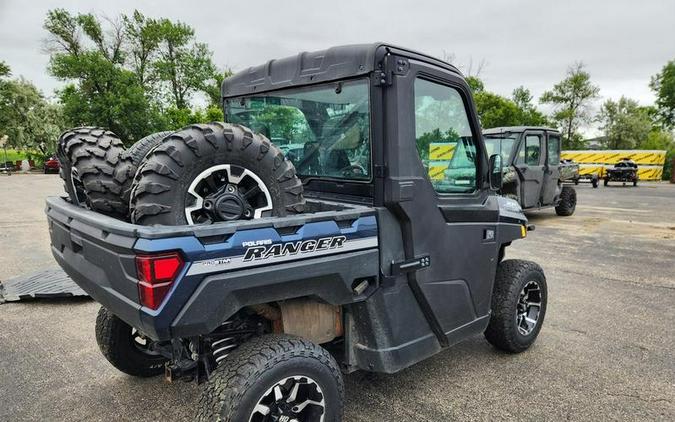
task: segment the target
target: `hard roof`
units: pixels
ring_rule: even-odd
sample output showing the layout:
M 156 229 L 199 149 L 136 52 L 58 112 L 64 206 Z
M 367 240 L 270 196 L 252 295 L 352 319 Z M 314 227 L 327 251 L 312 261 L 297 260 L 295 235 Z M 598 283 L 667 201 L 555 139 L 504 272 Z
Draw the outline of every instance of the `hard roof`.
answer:
M 428 63 L 459 74 L 457 68 L 443 61 L 421 53 L 387 44 L 379 43 L 347 45 L 334 47 L 323 50 L 311 52 L 303 52 L 296 55 L 280 59 L 271 60 L 266 63 L 243 70 L 224 80 L 221 90 L 222 97 L 233 97 L 267 91 L 355 77 L 371 73 L 388 53 L 400 55 Z
M 489 135 L 512 132 L 513 133 L 518 133 L 523 132 L 527 130 L 537 130 L 553 132 L 559 132 L 559 130 L 554 128 L 547 127 L 541 126 L 510 126 L 508 127 L 498 127 L 486 129 L 483 129 L 482 132 L 485 135 Z

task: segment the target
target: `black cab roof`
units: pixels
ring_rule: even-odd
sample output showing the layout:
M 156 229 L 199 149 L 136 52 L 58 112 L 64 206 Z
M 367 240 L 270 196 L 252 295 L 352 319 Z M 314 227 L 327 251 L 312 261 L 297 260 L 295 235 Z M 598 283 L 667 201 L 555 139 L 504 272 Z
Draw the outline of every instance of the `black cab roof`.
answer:
M 425 54 L 388 44 L 378 42 L 369 44 L 344 45 L 313 52 L 304 52 L 286 58 L 270 60 L 266 63 L 243 70 L 224 80 L 221 89 L 222 98 L 234 97 L 296 86 L 307 85 L 349 78 L 367 74 L 381 67 L 384 57 L 390 54 L 403 56 L 433 65 L 454 73 L 460 74 L 459 70 L 450 64 Z

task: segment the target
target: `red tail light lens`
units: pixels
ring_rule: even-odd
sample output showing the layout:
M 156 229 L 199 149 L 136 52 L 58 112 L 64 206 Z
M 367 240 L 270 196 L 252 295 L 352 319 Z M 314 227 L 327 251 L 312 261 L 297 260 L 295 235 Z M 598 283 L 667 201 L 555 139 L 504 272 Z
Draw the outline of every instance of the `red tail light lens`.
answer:
M 178 252 L 172 252 L 159 255 L 144 255 L 136 257 L 136 261 L 139 283 L 138 285 L 140 301 L 142 305 L 154 310 L 158 309 L 165 298 L 173 283 L 183 267 L 184 262 L 181 256 Z

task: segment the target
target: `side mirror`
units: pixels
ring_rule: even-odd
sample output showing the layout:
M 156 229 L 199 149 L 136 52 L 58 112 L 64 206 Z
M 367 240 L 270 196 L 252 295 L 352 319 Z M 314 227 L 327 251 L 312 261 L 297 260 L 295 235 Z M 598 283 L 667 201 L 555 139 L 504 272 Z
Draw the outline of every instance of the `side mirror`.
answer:
M 502 189 L 502 177 L 503 171 L 502 158 L 500 154 L 492 154 L 489 159 L 489 178 L 490 188 L 496 191 Z

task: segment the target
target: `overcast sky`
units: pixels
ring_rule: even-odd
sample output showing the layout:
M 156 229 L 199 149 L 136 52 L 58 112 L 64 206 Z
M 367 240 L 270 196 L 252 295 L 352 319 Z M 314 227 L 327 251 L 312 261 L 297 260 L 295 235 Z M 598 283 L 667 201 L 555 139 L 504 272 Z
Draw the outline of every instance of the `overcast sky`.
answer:
M 602 98 L 632 97 L 647 105 L 654 100 L 648 86 L 649 79 L 669 60 L 675 59 L 675 0 L 579 0 L 445 1 L 400 0 L 266 1 L 110 0 L 106 2 L 77 0 L 0 0 L 0 58 L 10 65 L 15 76 L 21 75 L 31 80 L 49 96 L 61 84 L 46 73 L 48 58 L 40 49 L 46 34 L 42 26 L 47 10 L 59 6 L 74 12 L 92 12 L 113 17 L 121 13 L 131 13 L 135 7 L 146 15 L 181 20 L 196 28 L 197 39 L 208 44 L 218 65 L 238 70 L 267 60 L 341 44 L 383 41 L 419 50 L 441 58 L 454 56 L 454 62 L 466 72 L 471 62 L 475 73 L 479 63 L 484 62 L 480 75 L 489 90 L 508 96 L 516 86 L 525 85 L 537 97 L 563 77 L 568 65 L 579 60 L 586 64 L 593 81 L 600 86 Z

